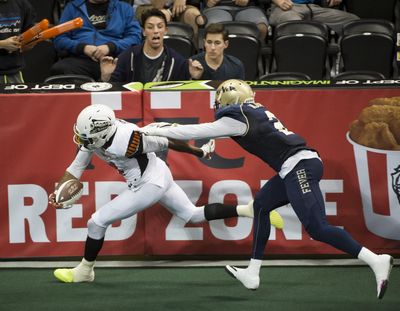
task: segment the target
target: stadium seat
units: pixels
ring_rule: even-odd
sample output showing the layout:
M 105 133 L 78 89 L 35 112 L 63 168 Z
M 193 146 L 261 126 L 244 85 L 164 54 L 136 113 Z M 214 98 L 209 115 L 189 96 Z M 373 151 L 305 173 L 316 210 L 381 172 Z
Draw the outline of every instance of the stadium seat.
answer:
M 259 77 L 259 80 L 264 81 L 282 81 L 293 80 L 291 81 L 300 80 L 311 80 L 311 78 L 307 75 L 303 73 L 295 72 L 273 72 L 275 73 L 271 73 L 263 75 Z
M 344 80 L 354 79 L 357 80 L 380 80 L 385 79 L 384 75 L 378 72 L 372 71 L 350 71 L 346 72 L 342 72 L 332 79 L 333 81 Z
M 45 79 L 44 83 L 49 83 L 53 84 L 58 83 L 56 84 L 71 83 L 78 84 L 88 82 L 95 82 L 95 80 L 91 77 L 85 75 L 69 74 L 61 74 L 63 75 L 58 75 L 50 76 Z
M 39 83 L 44 82 L 45 78 L 49 76 L 51 67 L 55 62 L 57 58 L 57 54 L 54 48 L 52 41 L 46 40 L 39 43 L 30 50 L 24 53 L 25 66 L 22 72 L 24 77 L 25 82 L 30 83 Z
M 247 22 L 229 21 L 231 22 L 222 22 L 222 23 L 229 34 L 229 43 L 228 48 L 224 51 L 228 54 L 236 57 L 241 60 L 245 68 L 245 80 L 255 80 L 263 73 L 263 69 L 261 55 L 259 36 L 259 31 L 255 23 Z
M 192 27 L 190 25 L 179 22 L 168 22 L 168 29 L 167 33 L 164 37 L 164 41 L 166 45 L 182 55 L 183 57 L 188 58 L 195 54 L 195 48 L 193 40 L 194 35 Z
M 273 55 L 271 69 L 272 72 L 300 72 L 306 74 L 312 79 L 323 79 L 329 77 L 329 63 L 327 55 L 328 53 L 329 31 L 326 25 L 313 21 L 290 21 L 279 24 L 275 27 L 272 45 L 272 51 Z
M 343 33 L 339 40 L 339 44 L 341 56 L 341 65 L 340 72 L 347 71 L 357 71 L 362 70 L 375 71 L 383 74 L 387 78 L 391 78 L 395 70 L 395 36 L 394 25 L 390 22 L 385 20 L 369 19 L 360 19 L 362 20 L 353 21 L 343 26 Z
M 370 0 L 346 0 L 346 10 L 362 18 L 384 19 L 393 23 L 396 24 L 396 13 L 400 8 L 400 0 L 386 0 L 382 1 Z M 400 19 L 397 23 L 400 27 Z M 400 29 L 396 27 L 398 31 Z

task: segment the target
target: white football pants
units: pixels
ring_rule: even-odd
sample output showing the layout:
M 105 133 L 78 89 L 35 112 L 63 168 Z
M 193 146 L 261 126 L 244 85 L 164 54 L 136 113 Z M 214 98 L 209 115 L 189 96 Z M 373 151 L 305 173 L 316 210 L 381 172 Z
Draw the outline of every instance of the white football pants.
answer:
M 163 187 L 151 183 L 151 181 L 145 184 L 136 190 L 128 189 L 125 190 L 112 200 L 106 204 L 94 213 L 91 218 L 96 225 L 105 229 L 111 224 L 116 221 L 124 219 L 136 214 L 141 211 L 157 203 L 161 204 L 173 214 L 187 222 L 199 223 L 205 221 L 204 212 L 204 207 L 196 207 L 189 199 L 185 193 L 175 182 L 168 167 L 162 160 L 156 159 L 162 161 L 162 165 L 158 165 L 157 178 L 164 178 Z M 89 236 L 91 236 L 91 228 L 89 225 Z M 99 238 L 97 233 L 95 233 L 96 238 Z

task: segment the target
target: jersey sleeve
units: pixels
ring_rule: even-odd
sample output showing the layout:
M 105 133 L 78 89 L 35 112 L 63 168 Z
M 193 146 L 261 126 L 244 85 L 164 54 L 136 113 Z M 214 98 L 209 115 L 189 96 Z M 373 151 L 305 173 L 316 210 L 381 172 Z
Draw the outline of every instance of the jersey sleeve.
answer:
M 168 139 L 164 137 L 156 137 L 146 136 L 138 129 L 136 129 L 131 132 L 126 149 L 125 154 L 126 158 L 131 158 L 136 157 L 144 153 L 155 152 L 162 151 L 168 148 Z
M 128 143 L 126 150 L 125 155 L 128 158 L 132 158 L 143 153 L 143 142 L 142 135 L 139 131 L 133 130 L 130 137 Z
M 169 144 L 168 139 L 164 137 L 152 136 L 147 136 L 143 134 L 140 135 L 142 135 L 143 145 L 143 153 L 156 152 L 162 151 L 167 149 Z
M 242 135 L 246 132 L 247 127 L 245 123 L 239 122 L 237 120 L 226 118 L 222 118 L 224 119 L 217 120 L 213 122 L 189 125 L 181 125 L 168 127 L 158 128 L 153 128 L 146 131 L 147 135 L 161 136 L 180 140 L 197 139 L 214 138 L 235 136 Z
M 93 155 L 93 152 L 88 150 L 84 148 L 81 148 L 78 152 L 75 158 L 68 168 L 66 169 L 67 171 L 78 179 L 81 177 L 84 171 L 89 164 Z

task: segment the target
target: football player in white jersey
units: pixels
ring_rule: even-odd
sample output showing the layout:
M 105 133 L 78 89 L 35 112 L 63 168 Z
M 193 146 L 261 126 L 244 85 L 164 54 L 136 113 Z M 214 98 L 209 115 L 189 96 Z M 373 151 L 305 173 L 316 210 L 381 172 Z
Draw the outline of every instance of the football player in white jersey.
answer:
M 270 233 L 270 226 L 268 222 L 268 216 L 271 211 L 283 205 L 290 203 L 305 229 L 314 240 L 324 242 L 365 262 L 370 266 L 375 274 L 377 289 L 377 296 L 380 300 L 384 296 L 394 259 L 389 254 L 377 255 L 358 243 L 343 229 L 329 224 L 326 218 L 324 200 L 318 183 L 322 177 L 323 165 L 318 153 L 308 145 L 302 137 L 287 129 L 274 114 L 261 104 L 255 102 L 254 93 L 249 85 L 245 81 L 231 79 L 224 82 L 218 87 L 215 97 L 215 117 L 216 121 L 212 122 L 192 125 L 182 125 L 166 128 L 149 128 L 146 134 L 185 140 L 207 138 L 230 137 L 244 149 L 259 158 L 276 171 L 276 175 L 271 178 L 256 194 L 254 202 L 249 204 L 254 210 L 253 246 L 250 264 L 245 270 L 232 266 L 226 266 L 226 271 L 249 289 L 258 289 L 260 281 L 259 274 L 264 252 Z
M 115 168 L 123 175 L 127 182 L 128 188 L 95 212 L 88 221 L 88 234 L 85 246 L 84 256 L 79 265 L 72 269 L 55 269 L 54 276 L 62 282 L 90 282 L 94 280 L 94 266 L 96 258 L 102 247 L 107 227 L 116 221 L 132 216 L 158 202 L 168 209 L 172 213 L 187 222 L 198 223 L 210 220 L 241 216 L 253 217 L 253 209 L 247 205 L 230 206 L 218 203 L 214 203 L 199 207 L 194 206 L 182 189 L 175 183 L 168 167 L 154 152 L 161 151 L 169 148 L 177 151 L 190 153 L 199 157 L 209 157 L 214 150 L 214 141 L 212 140 L 198 148 L 183 142 L 160 137 L 154 137 L 143 135 L 140 128 L 134 124 L 115 118 L 113 110 L 104 105 L 91 105 L 81 111 L 74 126 L 74 142 L 81 147 L 75 158 L 60 180 L 58 186 L 70 179 L 79 179 L 95 154 Z M 271 215 L 272 220 L 276 221 L 277 227 L 281 227 L 283 221 L 278 213 Z M 63 207 L 55 201 L 55 192 L 49 195 L 49 203 L 58 208 Z

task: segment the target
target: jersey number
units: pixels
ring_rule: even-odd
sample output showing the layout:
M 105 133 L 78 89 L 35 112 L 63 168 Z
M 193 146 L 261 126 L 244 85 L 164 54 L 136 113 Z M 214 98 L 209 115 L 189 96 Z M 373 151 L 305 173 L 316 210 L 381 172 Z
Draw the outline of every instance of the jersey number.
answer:
M 265 112 L 269 121 L 273 122 L 275 128 L 280 132 L 286 135 L 294 134 L 294 133 L 290 131 L 277 119 L 273 113 L 267 110 Z M 252 103 L 248 105 L 254 109 L 258 109 L 256 108 L 262 107 L 262 105 L 258 103 Z
M 294 134 L 294 133 L 290 131 L 276 118 L 274 114 L 267 110 L 265 112 L 267 116 L 268 120 L 273 122 L 275 128 L 280 132 L 286 135 Z

